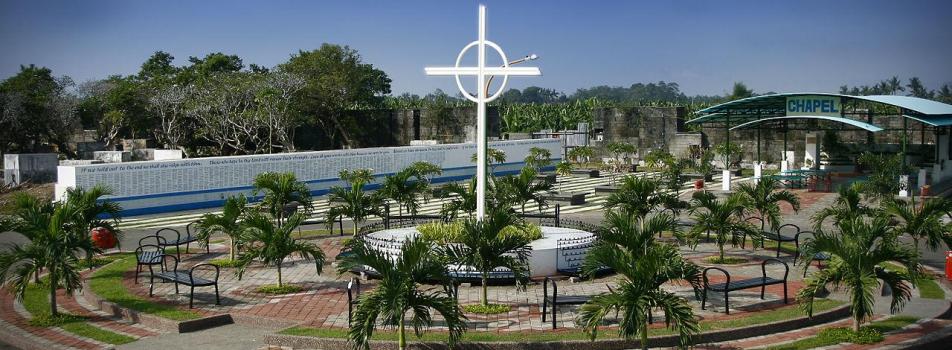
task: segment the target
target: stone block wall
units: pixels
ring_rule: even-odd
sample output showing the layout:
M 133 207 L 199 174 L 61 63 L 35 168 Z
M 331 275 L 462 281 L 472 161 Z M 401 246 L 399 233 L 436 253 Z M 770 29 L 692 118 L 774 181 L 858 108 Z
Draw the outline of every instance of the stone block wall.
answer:
M 602 142 L 596 144 L 597 148 L 602 148 L 610 142 L 623 142 L 635 145 L 642 154 L 651 149 L 668 149 L 679 132 L 683 131 L 686 112 L 685 107 L 620 107 L 595 109 L 592 129 L 597 134 L 602 134 Z M 601 150 L 602 156 L 607 156 L 607 152 Z

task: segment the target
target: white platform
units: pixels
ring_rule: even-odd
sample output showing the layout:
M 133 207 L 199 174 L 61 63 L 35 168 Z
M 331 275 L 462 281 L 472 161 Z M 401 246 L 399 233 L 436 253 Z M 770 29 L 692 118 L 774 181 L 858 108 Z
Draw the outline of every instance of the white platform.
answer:
M 581 239 L 594 237 L 593 233 L 575 229 L 555 227 L 543 226 L 541 228 L 543 237 L 530 243 L 531 251 L 531 255 L 529 259 L 530 271 L 530 277 L 540 277 L 556 275 L 558 262 L 558 241 L 564 239 Z M 388 253 L 399 254 L 399 248 L 397 244 L 402 242 L 409 237 L 413 237 L 419 234 L 415 227 L 391 229 L 379 231 L 369 234 L 373 238 L 381 240 L 393 240 L 396 244 L 391 249 L 387 249 Z

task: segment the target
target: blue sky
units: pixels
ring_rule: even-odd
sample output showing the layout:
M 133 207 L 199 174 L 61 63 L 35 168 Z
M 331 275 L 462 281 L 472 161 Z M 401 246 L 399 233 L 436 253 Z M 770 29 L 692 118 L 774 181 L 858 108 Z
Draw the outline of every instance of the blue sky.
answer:
M 511 87 L 544 86 L 571 93 L 577 88 L 598 85 L 617 85 L 664 80 L 678 82 L 687 94 L 725 94 L 733 81 L 744 81 L 756 91 L 834 91 L 842 84 L 870 84 L 890 76 L 919 76 L 930 89 L 952 81 L 952 1 L 509 1 L 488 0 L 489 38 L 501 45 L 511 58 L 536 52 L 544 77 L 512 79 Z M 324 42 L 346 44 L 358 50 L 366 61 L 386 71 L 393 80 L 393 93 L 424 93 L 440 88 L 455 94 L 452 78 L 424 76 L 423 66 L 451 65 L 461 47 L 476 37 L 476 1 L 29 1 L 0 1 L 0 79 L 16 73 L 20 64 L 34 63 L 52 68 L 56 75 L 70 75 L 78 82 L 114 74 L 132 74 L 154 50 L 168 51 L 183 65 L 188 57 L 218 51 L 240 55 L 245 62 L 274 67 L 299 49 L 314 49 Z

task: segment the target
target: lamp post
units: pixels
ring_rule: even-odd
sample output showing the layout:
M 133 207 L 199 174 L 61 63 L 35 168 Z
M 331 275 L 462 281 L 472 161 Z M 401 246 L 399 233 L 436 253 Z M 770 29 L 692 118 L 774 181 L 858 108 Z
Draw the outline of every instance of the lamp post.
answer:
M 527 61 L 539 59 L 538 55 L 534 54 L 530 54 L 522 58 L 508 62 L 509 67 L 510 66 L 522 63 Z M 485 93 L 488 97 L 489 93 L 489 89 L 492 81 L 495 76 L 493 75 L 488 78 L 486 84 L 485 89 Z M 504 65 L 500 67 L 507 67 Z
M 476 212 L 477 220 L 482 220 L 485 215 L 486 207 L 485 199 L 486 181 L 486 154 L 487 149 L 486 126 L 486 104 L 500 96 L 504 89 L 510 76 L 536 76 L 541 75 L 541 71 L 536 67 L 510 67 L 509 61 L 502 49 L 495 43 L 486 39 L 486 9 L 485 5 L 480 5 L 478 13 L 479 17 L 478 28 L 478 39 L 468 44 L 460 51 L 454 67 L 425 67 L 426 75 L 454 76 L 458 87 L 464 97 L 469 100 L 477 103 L 477 154 L 476 177 L 477 181 L 476 190 L 477 199 Z M 460 64 L 465 53 L 474 46 L 478 50 L 478 65 L 474 67 L 461 67 Z M 486 46 L 497 52 L 502 57 L 503 67 L 486 67 Z M 476 76 L 477 96 L 471 96 L 463 86 L 460 79 L 462 75 Z M 498 91 L 490 96 L 487 90 L 488 85 L 486 76 L 503 75 L 503 81 Z M 530 58 L 535 55 L 525 57 Z

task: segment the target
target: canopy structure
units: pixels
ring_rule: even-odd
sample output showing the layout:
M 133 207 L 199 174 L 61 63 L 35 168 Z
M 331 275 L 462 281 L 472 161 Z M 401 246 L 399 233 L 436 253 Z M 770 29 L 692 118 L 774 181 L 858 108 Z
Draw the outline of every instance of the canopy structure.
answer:
M 686 122 L 686 124 L 710 125 L 716 127 L 723 127 L 726 132 L 726 140 L 729 144 L 731 130 L 756 128 L 758 132 L 758 160 L 760 156 L 760 129 L 768 126 L 772 129 L 780 128 L 787 132 L 789 123 L 799 121 L 826 121 L 825 125 L 836 125 L 847 128 L 856 128 L 871 132 L 879 132 L 885 130 L 902 130 L 902 148 L 904 159 L 907 141 L 908 120 L 919 122 L 936 130 L 940 128 L 949 129 L 952 125 L 952 105 L 915 97 L 887 95 L 857 96 L 838 94 L 805 92 L 807 93 L 786 93 L 757 96 L 731 101 L 706 108 L 697 112 L 697 117 Z M 893 115 L 902 117 L 902 129 L 889 129 L 887 125 L 874 125 L 872 116 L 878 111 L 880 115 Z M 859 108 L 871 104 L 880 108 Z M 817 123 L 813 122 L 809 126 L 817 130 Z M 883 114 L 883 109 L 896 111 Z M 785 133 L 784 142 L 784 150 L 787 142 Z

